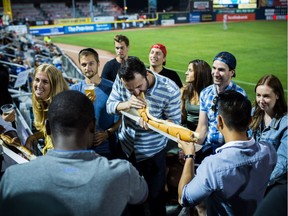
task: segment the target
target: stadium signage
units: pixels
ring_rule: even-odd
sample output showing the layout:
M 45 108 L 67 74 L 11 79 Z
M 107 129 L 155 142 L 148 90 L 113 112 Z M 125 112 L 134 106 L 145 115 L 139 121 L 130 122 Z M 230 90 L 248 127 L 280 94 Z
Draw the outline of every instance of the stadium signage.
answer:
M 55 27 L 48 27 L 48 26 L 43 27 L 39 27 L 35 26 L 37 27 L 30 27 L 30 33 L 33 35 L 51 35 L 64 34 L 64 30 L 63 26 Z
M 200 22 L 200 13 L 198 12 L 193 12 L 195 13 L 190 13 L 189 20 L 191 22 Z
M 201 17 L 200 21 L 203 22 L 209 22 L 215 20 L 213 18 L 213 14 L 211 13 L 205 12 L 207 13 L 201 13 Z
M 94 32 L 98 31 L 102 31 L 111 30 L 111 24 L 94 24 L 90 25 L 84 25 L 66 26 L 64 28 L 64 32 L 65 34 L 74 33 Z
M 228 14 L 227 19 L 227 21 L 242 21 L 251 20 L 255 20 L 255 13 L 252 13 L 248 14 Z M 216 21 L 223 21 L 223 15 L 225 14 L 217 14 L 216 17 Z
M 205 12 L 212 11 L 213 9 L 212 5 L 212 1 L 204 0 L 194 0 L 190 1 L 190 11 L 193 12 Z
M 46 26 L 38 27 L 30 27 L 30 33 L 33 35 L 48 35 L 65 34 L 78 33 L 91 32 L 102 31 L 111 30 L 111 24 L 92 24 L 90 25 L 80 25 L 68 26 L 64 26 L 54 27 L 56 26 L 50 27 Z
M 175 24 L 175 20 L 174 19 L 170 19 L 168 20 L 161 20 L 161 25 L 165 26 L 170 25 L 174 25 Z
M 68 33 L 73 33 L 84 32 L 88 32 L 95 31 L 95 26 L 93 25 L 84 25 L 82 26 L 68 26 L 64 28 L 64 31 Z
M 256 19 L 277 20 L 286 20 L 288 19 L 287 12 L 287 6 L 279 6 L 275 7 L 261 8 L 260 9 L 256 11 Z
M 176 24 L 181 23 L 188 23 L 189 21 L 189 13 L 175 13 L 175 22 Z

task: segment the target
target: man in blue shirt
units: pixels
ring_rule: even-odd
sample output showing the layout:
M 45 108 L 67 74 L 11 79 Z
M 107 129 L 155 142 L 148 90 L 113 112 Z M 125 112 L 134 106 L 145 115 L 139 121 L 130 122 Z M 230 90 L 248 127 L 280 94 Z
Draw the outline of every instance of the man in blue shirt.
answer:
M 150 114 L 154 117 L 159 119 L 168 120 L 179 124 L 181 119 L 180 98 L 180 89 L 173 81 L 168 78 L 148 70 L 142 61 L 136 57 L 129 57 L 121 66 L 113 86 L 113 88 L 107 102 L 107 112 L 116 114 L 121 111 L 144 108 L 147 102 Z M 159 216 L 166 215 L 164 190 L 166 174 L 165 148 L 167 143 L 167 138 L 157 132 L 148 129 L 146 122 L 141 118 L 138 123 L 128 117 L 122 116 L 122 122 L 119 131 L 119 139 L 121 146 L 129 161 L 133 163 L 144 176 L 147 181 L 149 188 L 149 194 L 148 199 L 151 216 Z M 145 211 L 141 211 L 131 215 L 143 215 Z M 145 94 L 146 102 L 140 97 L 141 93 Z
M 232 77 L 235 77 L 236 63 L 236 59 L 234 55 L 228 52 L 219 52 L 215 57 L 213 61 L 212 70 L 213 84 L 209 86 L 202 90 L 200 94 L 200 108 L 199 119 L 198 124 L 196 130 L 200 135 L 198 143 L 204 145 L 201 151 L 197 152 L 197 162 L 200 163 L 205 156 L 215 153 L 215 149 L 219 147 L 224 144 L 224 138 L 217 128 L 218 104 L 218 94 L 225 91 L 230 90 L 234 90 L 246 96 L 245 91 L 239 86 L 232 82 Z
M 217 117 L 217 127 L 225 139 L 225 144 L 216 149 L 216 154 L 206 157 L 197 169 L 197 173 L 194 177 L 194 163 L 195 149 L 194 144 L 178 140 L 179 144 L 185 155 L 185 163 L 178 187 L 178 195 L 179 203 L 184 206 L 195 206 L 205 199 L 207 207 L 207 215 L 252 215 L 263 198 L 270 176 L 277 160 L 277 155 L 275 149 L 269 143 L 263 142 L 256 143 L 253 138 L 249 139 L 246 132 L 249 126 L 251 116 L 251 102 L 242 94 L 232 90 L 223 92 L 218 95 L 218 104 L 219 114 Z
M 108 97 L 112 90 L 113 81 L 108 80 L 100 77 L 98 71 L 99 65 L 100 65 L 98 53 L 94 49 L 90 48 L 85 48 L 79 52 L 78 57 L 80 68 L 82 72 L 86 79 L 77 83 L 71 87 L 72 90 L 76 90 L 85 93 L 84 88 L 89 84 L 94 84 L 95 88 L 95 94 L 97 99 L 91 95 L 88 97 L 93 101 L 96 118 L 96 129 L 93 149 L 99 154 L 105 156 L 109 159 L 117 157 L 117 141 L 116 132 L 120 122 L 117 115 L 111 115 L 107 113 L 106 108 L 106 104 Z

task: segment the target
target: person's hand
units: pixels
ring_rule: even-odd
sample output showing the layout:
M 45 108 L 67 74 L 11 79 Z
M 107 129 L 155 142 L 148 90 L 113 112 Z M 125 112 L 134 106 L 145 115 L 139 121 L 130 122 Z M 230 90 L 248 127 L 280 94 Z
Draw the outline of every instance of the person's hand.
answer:
M 146 101 L 145 103 L 144 99 L 139 96 L 137 97 L 134 95 L 132 95 L 129 100 L 128 102 L 129 106 L 129 110 L 131 108 L 141 109 L 139 108 L 144 108 L 146 105 Z
M 96 100 L 96 94 L 94 94 L 90 92 L 85 95 L 93 102 Z
M 15 120 L 16 115 L 15 114 L 15 110 L 11 111 L 13 112 L 7 113 L 3 113 L 2 116 L 3 119 L 8 122 L 14 122 Z
M 195 155 L 195 146 L 193 142 L 186 142 L 182 140 L 180 140 L 179 134 L 177 137 L 178 139 L 177 138 L 178 147 L 182 149 L 184 153 L 184 155 L 186 155 L 190 154 Z
M 144 118 L 140 118 L 139 122 L 138 122 L 140 126 L 141 127 L 147 130 L 149 129 L 148 124 L 142 119 Z
M 32 135 L 30 135 L 27 139 L 24 146 L 28 149 L 32 151 L 34 148 L 34 146 L 38 144 L 38 138 L 36 136 Z
M 94 133 L 93 142 L 93 146 L 99 146 L 104 140 L 108 139 L 109 136 L 107 132 L 105 131 L 98 131 Z

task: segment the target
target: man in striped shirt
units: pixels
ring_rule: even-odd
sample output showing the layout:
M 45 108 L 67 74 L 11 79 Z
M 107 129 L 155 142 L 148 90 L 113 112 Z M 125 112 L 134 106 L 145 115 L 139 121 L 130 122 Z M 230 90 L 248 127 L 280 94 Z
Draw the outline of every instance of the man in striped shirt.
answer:
M 149 108 L 149 113 L 156 118 L 174 122 L 180 124 L 181 117 L 180 100 L 180 89 L 173 81 L 165 77 L 152 72 L 148 69 L 146 69 L 144 63 L 136 57 L 129 57 L 121 66 L 113 86 L 113 88 L 107 102 L 107 112 L 113 114 L 118 113 L 123 110 L 144 108 L 147 104 Z M 165 150 L 167 138 L 160 134 L 152 130 L 148 129 L 146 122 L 141 118 L 138 123 L 128 117 L 122 116 L 122 122 L 119 131 L 119 139 L 123 151 L 128 160 L 134 165 L 145 178 L 148 184 L 149 190 L 148 202 L 151 216 L 155 215 L 159 216 L 166 215 L 164 190 L 165 184 L 165 173 L 166 169 Z M 144 210 L 139 207 L 132 215 L 144 215 Z M 146 102 L 139 96 L 143 92 L 145 94 Z

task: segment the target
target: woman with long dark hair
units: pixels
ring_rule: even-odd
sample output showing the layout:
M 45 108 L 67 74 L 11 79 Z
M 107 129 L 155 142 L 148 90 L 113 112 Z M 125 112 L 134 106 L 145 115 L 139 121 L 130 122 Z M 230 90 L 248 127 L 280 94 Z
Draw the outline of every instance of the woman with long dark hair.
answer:
M 193 131 L 195 131 L 198 123 L 199 115 L 199 96 L 201 91 L 206 87 L 212 84 L 213 80 L 211 74 L 211 67 L 206 61 L 197 59 L 189 62 L 187 71 L 186 72 L 186 82 L 183 88 L 182 86 L 181 107 L 182 113 L 181 117 L 182 121 L 182 125 L 186 126 L 188 128 Z

